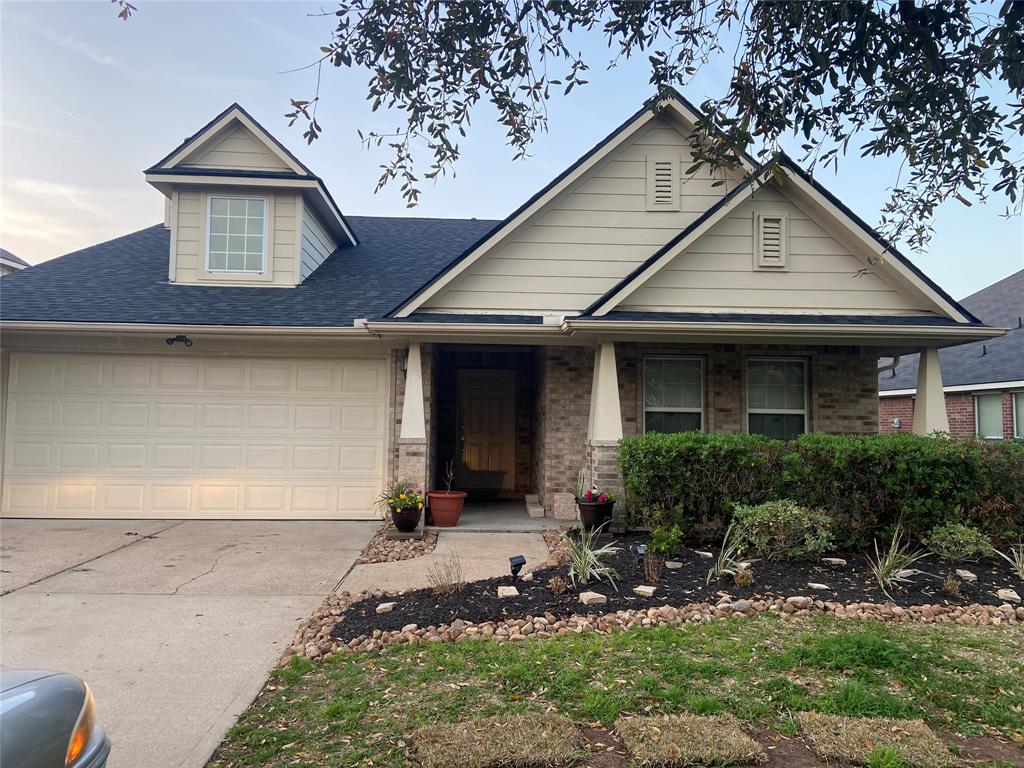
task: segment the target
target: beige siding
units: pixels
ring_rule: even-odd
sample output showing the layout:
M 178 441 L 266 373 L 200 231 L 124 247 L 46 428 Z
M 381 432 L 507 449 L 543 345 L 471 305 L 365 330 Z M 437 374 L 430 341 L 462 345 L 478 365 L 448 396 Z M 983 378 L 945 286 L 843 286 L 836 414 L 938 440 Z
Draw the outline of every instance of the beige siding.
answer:
M 692 158 L 687 138 L 666 118 L 661 118 L 558 196 L 555 200 L 502 244 L 426 304 L 424 308 L 463 311 L 510 311 L 575 312 L 587 307 L 718 200 L 736 181 L 716 186 L 708 168 L 688 176 Z M 680 211 L 647 211 L 647 154 L 663 155 L 677 151 L 680 157 Z
M 927 311 L 925 307 L 915 305 L 871 270 L 869 266 L 774 189 L 762 188 L 662 269 L 622 303 L 620 308 L 625 310 L 776 312 L 863 314 L 893 314 Z M 782 271 L 754 268 L 754 217 L 759 213 L 787 215 L 789 229 L 787 270 Z
M 249 170 L 280 171 L 291 170 L 288 165 L 242 124 L 233 121 L 208 142 L 204 144 L 183 160 L 180 165 L 190 167 Z
M 262 285 L 293 288 L 298 282 L 298 244 L 297 221 L 301 204 L 298 193 L 278 191 L 256 191 L 252 189 L 212 188 L 182 188 L 177 193 L 176 221 L 172 240 L 175 283 L 208 284 Z M 265 198 L 268 204 L 267 248 L 267 273 L 263 275 L 206 273 L 206 249 L 207 201 L 210 196 L 227 195 L 250 196 Z
M 299 202 L 302 213 L 300 272 L 300 281 L 304 280 L 318 268 L 337 247 L 337 243 L 325 229 L 313 211 Z

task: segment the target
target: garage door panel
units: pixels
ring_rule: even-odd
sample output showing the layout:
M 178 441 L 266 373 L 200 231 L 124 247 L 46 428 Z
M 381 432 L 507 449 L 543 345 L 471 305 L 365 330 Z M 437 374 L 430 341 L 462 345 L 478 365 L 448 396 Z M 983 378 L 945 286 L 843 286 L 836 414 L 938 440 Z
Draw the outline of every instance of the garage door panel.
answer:
M 386 473 L 386 367 L 383 360 L 321 361 L 126 358 L 122 356 L 14 354 L 11 361 L 3 512 L 9 516 L 220 517 L 285 517 L 364 518 L 373 515 L 373 503 Z

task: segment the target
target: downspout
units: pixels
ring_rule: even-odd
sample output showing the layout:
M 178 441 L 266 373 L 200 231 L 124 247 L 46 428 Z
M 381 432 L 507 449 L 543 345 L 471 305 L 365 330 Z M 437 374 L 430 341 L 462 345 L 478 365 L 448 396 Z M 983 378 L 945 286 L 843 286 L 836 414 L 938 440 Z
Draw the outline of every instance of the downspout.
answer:
M 901 355 L 895 355 L 892 362 L 884 366 L 880 366 L 877 370 L 879 375 L 887 371 L 894 371 L 896 367 L 900 364 L 901 359 Z

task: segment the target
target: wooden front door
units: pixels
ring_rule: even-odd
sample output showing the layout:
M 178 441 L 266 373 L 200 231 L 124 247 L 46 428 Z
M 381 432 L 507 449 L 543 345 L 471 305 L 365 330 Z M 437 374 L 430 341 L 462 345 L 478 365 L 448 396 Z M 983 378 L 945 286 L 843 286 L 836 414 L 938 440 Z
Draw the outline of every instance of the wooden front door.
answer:
M 473 493 L 511 491 L 515 488 L 515 371 L 508 369 L 464 369 L 458 371 L 457 386 L 457 432 L 460 448 L 460 458 L 456 467 L 456 481 L 458 489 Z

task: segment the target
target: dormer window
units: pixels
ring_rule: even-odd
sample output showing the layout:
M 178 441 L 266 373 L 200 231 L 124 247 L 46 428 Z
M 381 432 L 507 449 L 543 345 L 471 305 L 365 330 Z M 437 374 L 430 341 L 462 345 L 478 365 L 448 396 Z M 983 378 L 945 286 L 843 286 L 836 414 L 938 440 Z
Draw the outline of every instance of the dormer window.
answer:
M 207 272 L 248 273 L 262 274 L 266 271 L 267 202 L 265 198 L 247 197 L 224 197 L 211 195 L 208 199 L 208 229 Z

